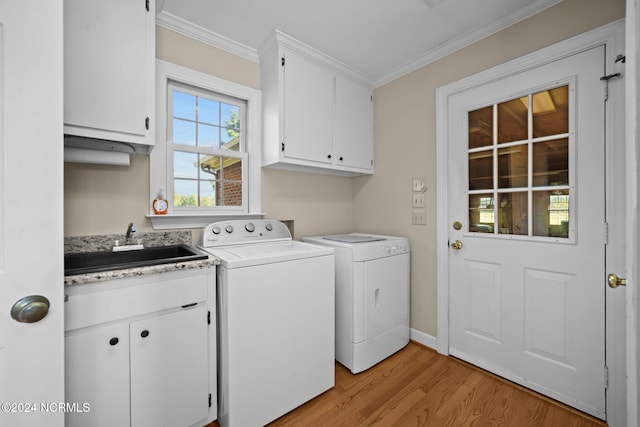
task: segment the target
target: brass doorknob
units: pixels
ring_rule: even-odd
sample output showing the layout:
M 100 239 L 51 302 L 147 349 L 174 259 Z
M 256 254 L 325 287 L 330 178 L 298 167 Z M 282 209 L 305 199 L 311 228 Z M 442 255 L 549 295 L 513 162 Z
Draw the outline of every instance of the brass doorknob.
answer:
M 459 240 L 455 240 L 455 241 L 450 244 L 450 245 L 453 249 L 460 250 L 463 246 L 462 242 Z
M 46 297 L 38 295 L 31 295 L 21 299 L 14 304 L 11 310 L 11 315 L 16 321 L 24 323 L 32 323 L 37 322 L 44 318 L 48 313 L 50 304 L 48 299 Z
M 618 277 L 616 274 L 612 273 L 611 272 L 608 276 L 608 281 L 609 287 L 614 288 L 615 288 L 619 286 L 626 286 L 626 280 L 627 279 Z

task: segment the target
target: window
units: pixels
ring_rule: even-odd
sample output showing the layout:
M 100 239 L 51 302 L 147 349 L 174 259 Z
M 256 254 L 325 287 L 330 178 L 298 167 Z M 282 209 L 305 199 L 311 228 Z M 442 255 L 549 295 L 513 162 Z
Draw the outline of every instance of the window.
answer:
M 211 208 L 226 206 L 243 206 L 245 187 L 242 180 L 247 154 L 244 150 L 244 116 L 246 102 L 171 82 L 168 86 L 168 102 L 172 117 L 168 124 L 167 137 L 168 156 L 173 157 L 173 208 L 180 209 L 196 207 Z
M 572 239 L 571 210 L 573 172 L 570 167 L 574 140 L 570 131 L 572 112 L 570 106 L 570 84 L 547 88 L 467 112 L 467 144 L 469 231 L 496 235 L 501 234 L 543 238 L 547 237 Z
M 150 199 L 155 198 L 159 190 L 165 193 L 169 206 L 167 215 L 148 215 L 155 228 L 171 228 L 204 226 L 216 220 L 237 217 L 260 217 L 260 164 L 261 158 L 260 135 L 260 91 L 159 60 L 157 64 L 157 86 L 156 91 L 158 116 L 156 145 L 150 156 Z

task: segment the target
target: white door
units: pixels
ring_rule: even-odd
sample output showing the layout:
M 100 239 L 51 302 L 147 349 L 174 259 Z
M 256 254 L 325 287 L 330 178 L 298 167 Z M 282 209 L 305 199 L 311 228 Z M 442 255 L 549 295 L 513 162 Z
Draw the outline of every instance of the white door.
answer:
M 598 47 L 543 66 L 461 92 L 453 97 L 449 105 L 449 237 L 451 245 L 449 256 L 450 353 L 493 372 L 601 418 L 605 418 L 605 256 L 604 107 L 603 84 L 599 79 L 604 69 L 604 47 Z
M 63 178 L 63 64 L 63 9 L 62 0 L 38 0 L 34 1 L 0 1 L 0 405 L 0 426 L 64 426 L 64 413 L 59 410 L 58 403 L 64 402 L 63 316 Z M 14 303 L 27 296 L 41 296 L 49 301 L 50 307 L 45 318 L 35 323 L 22 323 L 14 320 L 11 314 Z M 33 302 L 20 313 L 22 320 L 38 315 L 45 306 L 44 302 Z

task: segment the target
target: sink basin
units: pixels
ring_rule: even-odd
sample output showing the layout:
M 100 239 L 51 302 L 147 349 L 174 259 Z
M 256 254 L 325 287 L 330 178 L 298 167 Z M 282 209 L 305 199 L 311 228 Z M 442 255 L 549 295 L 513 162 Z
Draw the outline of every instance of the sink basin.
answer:
M 64 260 L 65 276 L 124 269 L 172 263 L 208 259 L 207 255 L 201 253 L 186 245 L 177 245 L 150 247 L 139 250 L 116 252 L 110 252 L 104 251 L 66 254 Z

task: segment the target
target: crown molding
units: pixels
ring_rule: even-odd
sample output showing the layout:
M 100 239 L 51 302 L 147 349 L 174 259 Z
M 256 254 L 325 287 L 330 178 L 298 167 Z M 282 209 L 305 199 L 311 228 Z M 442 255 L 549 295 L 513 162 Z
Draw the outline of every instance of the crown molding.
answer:
M 476 29 L 462 35 L 454 38 L 439 46 L 394 69 L 390 72 L 375 79 L 374 84 L 375 88 L 379 87 L 425 66 L 491 35 L 560 3 L 565 0 L 547 0 L 549 1 L 536 2 L 517 10 L 501 19 L 497 20 L 490 24 Z
M 256 49 L 250 47 L 190 22 L 165 11 L 162 11 L 156 15 L 156 24 L 160 26 L 220 49 L 255 63 L 260 63 Z

